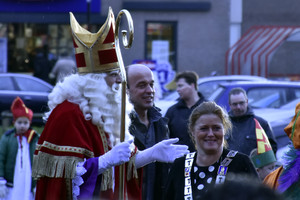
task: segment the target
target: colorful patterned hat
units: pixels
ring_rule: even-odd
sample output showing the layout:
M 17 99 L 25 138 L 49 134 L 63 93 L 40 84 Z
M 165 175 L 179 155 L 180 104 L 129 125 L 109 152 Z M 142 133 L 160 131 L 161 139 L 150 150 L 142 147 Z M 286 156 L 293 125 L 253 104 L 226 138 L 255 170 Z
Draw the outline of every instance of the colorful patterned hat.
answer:
M 73 15 L 70 11 L 70 23 L 72 32 L 73 40 L 75 51 L 75 55 L 78 71 L 80 73 L 99 73 L 113 71 L 119 69 L 119 65 L 116 52 L 115 45 L 115 20 L 113 12 L 111 8 L 109 8 L 107 20 L 97 33 L 92 33 L 80 26 Z
M 11 106 L 11 111 L 13 115 L 14 121 L 18 118 L 21 117 L 27 117 L 31 122 L 33 115 L 33 114 L 32 110 L 27 107 L 26 106 L 23 102 L 20 97 L 17 97 L 13 102 Z
M 269 164 L 276 162 L 276 158 L 264 129 L 263 129 L 258 121 L 259 120 L 254 119 L 255 121 L 256 130 L 257 148 L 257 154 L 251 155 L 251 157 L 252 161 L 256 168 L 260 168 Z

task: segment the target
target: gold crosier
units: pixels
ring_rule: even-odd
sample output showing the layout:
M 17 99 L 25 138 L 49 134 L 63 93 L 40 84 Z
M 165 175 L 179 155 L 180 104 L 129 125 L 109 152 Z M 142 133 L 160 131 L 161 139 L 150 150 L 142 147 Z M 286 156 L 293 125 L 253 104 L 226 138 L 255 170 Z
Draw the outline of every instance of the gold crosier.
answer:
M 115 46 L 118 59 L 119 62 L 122 81 L 121 85 L 122 87 L 122 95 L 121 114 L 121 118 L 120 137 L 120 141 L 123 142 L 125 138 L 125 122 L 126 116 L 125 118 L 126 110 L 126 74 L 124 65 L 121 53 L 119 42 L 119 30 L 121 19 L 122 16 L 125 15 L 127 20 L 128 24 L 129 35 L 127 37 L 127 30 L 122 30 L 122 39 L 124 48 L 127 49 L 131 47 L 133 40 L 134 29 L 133 26 L 133 22 L 132 18 L 130 14 L 127 10 L 123 9 L 119 13 L 116 20 L 115 29 Z M 120 169 L 119 190 L 119 200 L 123 199 L 124 195 L 124 181 L 125 168 L 124 164 L 122 164 L 119 169 Z

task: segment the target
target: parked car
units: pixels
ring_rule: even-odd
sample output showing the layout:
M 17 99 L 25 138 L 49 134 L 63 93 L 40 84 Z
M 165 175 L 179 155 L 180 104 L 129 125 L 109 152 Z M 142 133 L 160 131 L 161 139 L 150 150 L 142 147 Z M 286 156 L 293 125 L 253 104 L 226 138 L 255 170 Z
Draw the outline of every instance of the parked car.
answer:
M 288 125 L 294 116 L 295 112 L 295 108 L 298 102 L 299 103 L 300 102 L 300 98 L 298 98 L 278 108 L 258 108 L 254 109 L 255 114 L 264 118 L 268 120 L 268 121 L 271 125 L 273 129 L 274 134 L 276 134 L 278 140 L 283 140 L 283 141 L 279 143 L 284 145 L 281 146 L 283 146 L 287 145 L 290 141 L 289 139 L 285 137 L 286 133 L 284 132 L 284 128 Z
M 266 81 L 267 79 L 263 77 L 246 75 L 225 75 L 223 76 L 215 76 L 205 77 L 199 78 L 197 82 L 198 84 L 198 90 L 204 97 L 208 99 L 211 95 L 217 88 L 219 84 L 240 81 Z M 176 103 L 179 98 L 177 91 L 173 91 L 162 99 L 155 102 L 155 105 L 161 109 L 161 113 L 164 115 L 169 107 L 174 104 Z M 173 83 L 173 89 L 175 89 L 175 83 Z
M 211 95 L 209 99 L 224 107 L 229 110 L 228 98 L 229 93 L 232 88 L 239 87 L 243 88 L 247 93 L 249 105 L 254 109 L 254 113 L 268 120 L 273 130 L 274 135 L 277 141 L 279 148 L 283 147 L 287 145 L 289 141 L 289 139 L 283 131 L 283 128 L 289 123 L 291 118 L 294 114 L 295 106 L 300 97 L 300 83 L 298 82 L 267 81 L 261 82 L 239 82 L 228 84 L 220 84 L 218 89 Z M 291 107 L 288 110 L 287 107 Z
M 0 119 L 2 123 L 2 117 L 6 111 L 10 112 L 10 106 L 14 99 L 18 96 L 23 100 L 27 107 L 33 110 L 34 115 L 43 113 L 48 110 L 47 101 L 48 103 L 48 94 L 52 91 L 53 87 L 52 85 L 42 80 L 37 78 L 30 75 L 21 74 L 13 73 L 2 73 L 0 76 L 0 114 L 1 112 Z M 37 118 L 33 117 L 33 124 L 42 124 L 42 117 Z
M 300 82 L 275 81 L 262 81 L 252 82 L 245 81 L 241 82 L 229 83 L 219 84 L 218 88 L 213 92 L 209 99 L 224 107 L 229 110 L 228 96 L 231 89 L 238 87 L 243 88 L 247 93 L 248 99 L 248 103 L 254 108 L 278 108 L 286 104 L 295 99 L 300 98 Z

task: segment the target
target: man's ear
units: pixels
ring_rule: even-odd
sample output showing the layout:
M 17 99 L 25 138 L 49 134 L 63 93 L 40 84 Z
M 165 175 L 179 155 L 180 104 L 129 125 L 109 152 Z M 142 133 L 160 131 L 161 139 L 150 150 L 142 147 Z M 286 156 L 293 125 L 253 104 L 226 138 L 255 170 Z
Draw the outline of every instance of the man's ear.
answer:
M 196 90 L 195 84 L 193 83 L 191 83 L 191 86 Z

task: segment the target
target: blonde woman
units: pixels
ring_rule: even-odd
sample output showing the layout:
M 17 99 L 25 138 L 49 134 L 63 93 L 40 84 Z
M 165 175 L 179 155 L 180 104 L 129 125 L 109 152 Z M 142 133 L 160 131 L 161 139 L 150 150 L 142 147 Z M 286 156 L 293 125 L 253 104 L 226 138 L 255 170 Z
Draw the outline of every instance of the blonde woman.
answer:
M 245 176 L 253 176 L 258 179 L 257 173 L 251 161 L 247 155 L 226 149 L 226 144 L 224 137 L 231 129 L 231 123 L 226 112 L 214 102 L 204 102 L 196 107 L 189 118 L 189 129 L 191 138 L 195 145 L 196 152 L 192 152 L 186 156 L 176 159 L 169 174 L 166 188 L 165 199 L 190 199 L 188 198 L 198 199 L 202 197 L 210 188 L 216 184 L 223 184 L 228 176 L 236 173 L 241 174 L 245 174 Z

